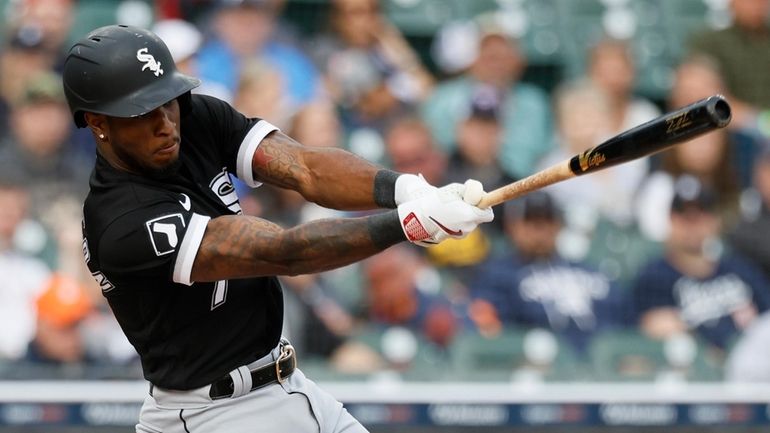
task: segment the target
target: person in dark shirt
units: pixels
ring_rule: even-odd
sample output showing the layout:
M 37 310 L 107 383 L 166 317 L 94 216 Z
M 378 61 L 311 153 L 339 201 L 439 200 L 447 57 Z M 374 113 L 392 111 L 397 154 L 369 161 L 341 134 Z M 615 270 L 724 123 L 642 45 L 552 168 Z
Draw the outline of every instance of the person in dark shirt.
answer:
M 165 44 L 153 32 L 131 26 L 113 25 L 96 29 L 73 45 L 62 69 L 65 94 L 77 126 L 90 128 L 97 145 L 97 158 L 83 210 L 84 257 L 126 336 L 139 353 L 145 378 L 151 383 L 136 432 L 185 431 L 228 432 L 242 431 L 359 432 L 366 430 L 335 400 L 297 370 L 294 349 L 281 335 L 283 319 L 282 291 L 277 276 L 313 273 L 346 265 L 370 256 L 406 239 L 427 247 L 450 237 L 461 238 L 494 217 L 491 209 L 480 209 L 464 201 L 481 195 L 480 184 L 472 182 L 435 188 L 416 175 L 403 175 L 383 169 L 340 149 L 302 146 L 263 119 L 248 118 L 217 98 L 189 93 L 201 82 L 178 71 Z M 243 215 L 230 174 L 253 188 L 265 183 L 299 192 L 305 199 L 338 210 L 359 210 L 383 207 L 394 209 L 364 217 L 317 220 L 286 229 L 260 218 Z
M 484 323 L 477 323 L 481 328 L 482 333 L 488 333 L 484 328 L 499 322 L 499 326 L 515 326 L 527 328 L 545 328 L 564 338 L 578 352 L 583 352 L 594 334 L 600 330 L 622 325 L 626 306 L 624 296 L 617 286 L 605 275 L 585 265 L 569 261 L 558 253 L 556 241 L 562 225 L 561 211 L 551 196 L 544 192 L 536 192 L 507 203 L 504 209 L 504 222 L 507 234 L 514 251 L 490 260 L 482 266 L 471 286 L 474 299 L 473 311 L 494 311 L 496 318 L 491 320 L 488 314 L 475 315 Z
M 718 240 L 720 233 L 720 220 L 716 211 L 717 200 L 714 192 L 692 176 L 682 176 L 675 181 L 670 217 L 671 226 L 664 254 L 640 270 L 633 287 L 634 302 L 638 312 L 639 325 L 644 333 L 654 338 L 664 339 L 681 333 L 692 332 L 714 346 L 724 349 L 754 320 L 758 313 L 770 307 L 770 285 L 759 270 L 737 256 L 722 252 Z
M 770 235 L 770 141 L 763 146 L 758 154 L 753 167 L 753 186 L 742 194 L 743 203 L 741 216 L 739 221 L 727 236 L 730 246 L 760 267 L 768 279 L 770 279 L 770 243 L 756 241 L 760 239 L 768 239 Z

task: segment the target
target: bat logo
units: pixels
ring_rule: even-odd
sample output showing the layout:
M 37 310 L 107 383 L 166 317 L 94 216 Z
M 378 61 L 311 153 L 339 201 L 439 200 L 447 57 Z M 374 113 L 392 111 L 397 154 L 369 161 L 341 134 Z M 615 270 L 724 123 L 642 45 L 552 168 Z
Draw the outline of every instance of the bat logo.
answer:
M 165 72 L 161 68 L 161 63 L 155 60 L 154 56 L 148 53 L 148 48 L 145 47 L 138 50 L 136 56 L 137 60 L 138 60 L 144 64 L 141 70 L 143 71 L 148 68 L 153 72 L 156 77 L 161 75 Z
M 692 124 L 693 120 L 688 116 L 689 112 L 682 112 L 684 113 L 677 114 L 669 118 L 665 119 L 667 126 L 666 130 L 666 134 L 670 134 L 678 131 Z
M 605 155 L 601 153 L 597 152 L 596 153 L 594 148 L 593 148 L 585 151 L 578 155 L 578 159 L 581 170 L 584 172 L 591 168 L 600 166 L 606 159 Z

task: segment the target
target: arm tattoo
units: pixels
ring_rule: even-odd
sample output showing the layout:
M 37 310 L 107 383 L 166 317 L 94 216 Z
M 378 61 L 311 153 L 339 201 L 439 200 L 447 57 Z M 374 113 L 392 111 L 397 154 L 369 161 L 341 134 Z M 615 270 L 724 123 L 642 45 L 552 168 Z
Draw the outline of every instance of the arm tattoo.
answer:
M 306 167 L 298 158 L 300 146 L 290 138 L 280 133 L 274 133 L 263 139 L 256 151 L 253 161 L 253 170 L 261 180 L 274 185 L 287 188 L 295 189 L 301 184 L 301 179 L 309 177 Z
M 193 280 L 198 281 L 212 281 L 231 278 L 270 275 L 291 275 L 320 272 L 353 263 L 375 254 L 394 244 L 406 239 L 399 222 L 397 211 L 393 210 L 381 214 L 365 217 L 318 220 L 285 230 L 270 222 L 259 218 L 236 216 L 219 217 L 210 221 L 193 267 Z

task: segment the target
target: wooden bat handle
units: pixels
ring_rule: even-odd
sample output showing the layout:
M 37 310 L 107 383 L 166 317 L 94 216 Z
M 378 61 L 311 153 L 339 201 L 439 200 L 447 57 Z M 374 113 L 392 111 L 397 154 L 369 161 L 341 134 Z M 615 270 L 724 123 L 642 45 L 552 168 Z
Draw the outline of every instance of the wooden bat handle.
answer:
M 566 160 L 529 176 L 489 192 L 484 195 L 477 205 L 480 208 L 487 208 L 521 196 L 544 187 L 576 176 L 570 168 L 570 161 Z

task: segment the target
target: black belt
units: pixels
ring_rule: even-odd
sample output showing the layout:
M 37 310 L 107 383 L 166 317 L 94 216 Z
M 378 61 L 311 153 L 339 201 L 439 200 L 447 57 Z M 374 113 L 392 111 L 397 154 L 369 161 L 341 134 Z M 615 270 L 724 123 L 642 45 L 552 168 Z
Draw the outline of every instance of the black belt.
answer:
M 281 351 L 278 360 L 259 368 L 250 371 L 252 383 L 251 391 L 273 383 L 281 383 L 294 372 L 297 366 L 295 351 L 290 344 L 286 344 L 281 347 Z M 212 399 L 219 399 L 231 397 L 234 391 L 234 383 L 229 374 L 211 384 L 209 394 Z

